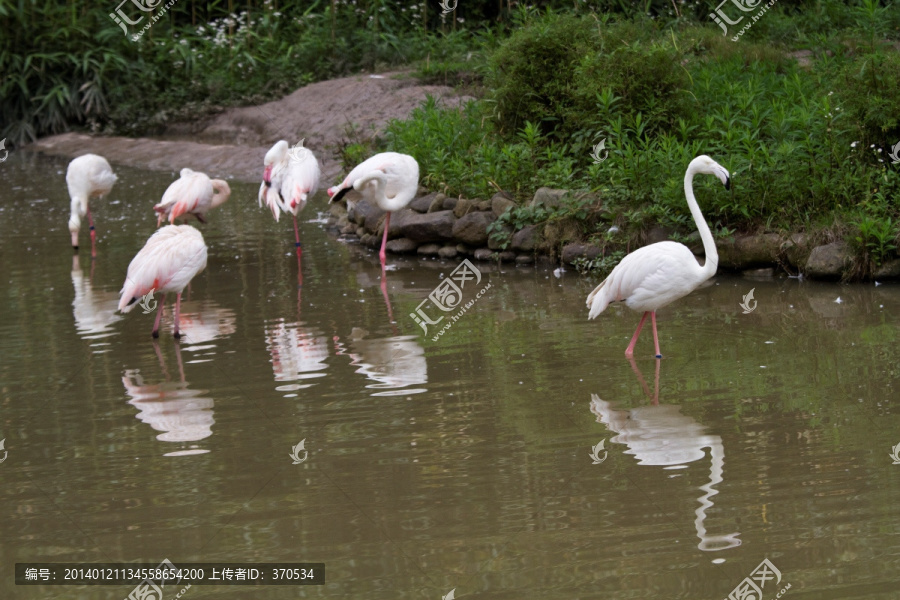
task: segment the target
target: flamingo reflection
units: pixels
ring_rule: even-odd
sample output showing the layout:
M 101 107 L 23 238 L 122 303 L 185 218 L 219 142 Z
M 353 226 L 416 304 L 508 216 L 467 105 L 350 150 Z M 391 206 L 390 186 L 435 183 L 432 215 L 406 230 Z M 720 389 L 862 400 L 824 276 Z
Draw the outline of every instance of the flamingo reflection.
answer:
M 207 390 L 190 390 L 185 379 L 179 343 L 174 344 L 178 367 L 178 382 L 173 382 L 168 372 L 157 342 L 154 340 L 153 345 L 161 366 L 165 381 L 157 384 L 146 384 L 138 368 L 124 371 L 122 380 L 126 393 L 130 398 L 129 403 L 139 409 L 136 419 L 150 425 L 154 430 L 162 432 L 157 437 L 158 441 L 180 443 L 200 441 L 212 435 L 211 427 L 214 423 L 213 408 L 214 402 L 212 398 L 202 396 Z M 210 451 L 192 446 L 188 449 L 166 453 L 165 456 L 173 456 L 205 453 Z
M 79 256 L 74 254 L 71 275 L 75 295 L 72 303 L 76 329 L 79 335 L 85 339 L 98 339 L 110 336 L 116 333 L 112 326 L 124 317 L 117 313 L 119 293 L 111 291 L 94 290 L 89 277 L 86 281 L 80 265 Z
M 626 410 L 618 410 L 595 394 L 592 395 L 591 410 L 600 422 L 617 434 L 611 441 L 615 443 L 625 444 L 628 448 L 624 453 L 636 456 L 640 465 L 662 466 L 666 469 L 687 468 L 687 464 L 703 459 L 705 455 L 704 449 L 708 448 L 711 460 L 709 482 L 699 488 L 705 493 L 699 499 L 700 506 L 695 512 L 696 517 L 694 524 L 700 542 L 698 548 L 704 551 L 717 551 L 738 547 L 741 543 L 737 533 L 722 535 L 709 535 L 705 526 L 706 512 L 714 504 L 710 499 L 719 492 L 712 487 L 723 481 L 724 449 L 721 436 L 705 434 L 706 428 L 691 417 L 682 414 L 678 405 L 658 405 L 660 360 L 656 362 L 655 392 L 650 405 Z M 649 390 L 633 359 L 631 365 L 649 398 Z
M 425 388 L 408 388 L 408 386 L 422 385 L 427 383 L 427 364 L 424 354 L 424 350 L 416 341 L 416 336 L 397 336 L 385 338 L 365 339 L 368 332 L 360 328 L 352 328 L 349 341 L 350 351 L 346 353 L 342 344 L 336 339 L 337 354 L 346 354 L 352 358 L 351 364 L 358 367 L 356 371 L 375 382 L 366 386 L 369 389 L 384 390 L 371 394 L 377 396 L 402 395 L 426 392 Z
M 180 330 L 185 342 L 192 344 L 200 344 L 209 342 L 221 337 L 234 334 L 236 330 L 236 317 L 234 311 L 222 307 L 212 300 L 206 300 L 201 302 L 191 301 L 184 302 L 180 316 Z
M 285 323 L 283 318 L 265 327 L 266 342 L 277 382 L 294 382 L 326 376 L 322 371 L 329 367 L 325 362 L 329 355 L 328 338 L 315 329 L 301 326 L 301 323 Z M 294 391 L 311 387 L 313 383 L 291 383 L 275 388 L 280 391 Z

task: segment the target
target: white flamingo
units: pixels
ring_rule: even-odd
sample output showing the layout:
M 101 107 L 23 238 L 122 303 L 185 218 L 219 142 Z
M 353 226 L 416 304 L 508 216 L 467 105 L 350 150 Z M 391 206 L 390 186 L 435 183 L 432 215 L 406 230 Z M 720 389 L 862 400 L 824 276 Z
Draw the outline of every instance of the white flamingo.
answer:
M 693 193 L 692 180 L 696 173 L 716 175 L 722 182 L 726 189 L 730 189 L 729 171 L 704 154 L 691 160 L 684 178 L 684 189 L 688 205 L 700 233 L 706 256 L 705 264 L 701 266 L 691 251 L 682 244 L 670 241 L 660 242 L 643 247 L 627 255 L 601 284 L 594 289 L 588 297 L 589 319 L 593 319 L 605 310 L 611 302 L 622 301 L 632 310 L 643 312 L 643 316 L 625 353 L 626 357 L 632 357 L 637 340 L 648 314 L 652 316 L 652 321 L 656 358 L 661 358 L 656 323 L 656 310 L 690 293 L 716 273 L 718 256 L 712 234 L 702 215 Z
M 383 266 L 386 260 L 385 252 L 391 213 L 408 205 L 414 198 L 418 190 L 419 168 L 417 161 L 411 156 L 392 152 L 388 152 L 375 155 L 355 167 L 341 183 L 327 190 L 332 202 L 338 201 L 352 188 L 362 193 L 364 197 L 376 203 L 386 213 L 382 243 L 379 255 Z
M 100 198 L 110 192 L 117 178 L 106 159 L 101 156 L 93 154 L 88 154 L 72 159 L 67 168 L 66 180 L 71 202 L 71 212 L 68 225 L 71 235 L 71 242 L 75 252 L 79 250 L 78 237 L 83 216 L 87 216 L 89 224 L 92 247 L 92 256 L 96 256 L 96 233 L 89 206 L 89 201 L 92 196 Z
M 183 215 L 192 215 L 202 223 L 206 223 L 205 217 L 206 212 L 221 205 L 229 199 L 231 191 L 227 182 L 220 179 L 210 179 L 206 174 L 194 171 L 188 168 L 180 170 L 180 178 L 172 183 L 165 192 L 159 204 L 155 205 L 153 209 L 158 213 L 158 227 L 166 218 L 172 225 L 177 218 Z
M 290 213 L 293 217 L 295 233 L 295 243 L 298 259 L 302 253 L 296 216 L 304 209 L 308 198 L 318 190 L 320 175 L 319 163 L 312 151 L 302 146 L 303 140 L 290 150 L 287 141 L 280 140 L 265 154 L 263 182 L 260 187 L 258 198 L 260 207 L 264 204 L 271 210 L 276 221 L 280 220 L 280 212 Z
M 207 247 L 200 232 L 189 225 L 168 225 L 157 230 L 130 263 L 118 306 L 119 311 L 129 312 L 140 298 L 152 291 L 161 293 L 157 314 L 152 332 L 153 337 L 157 337 L 166 294 L 174 291 L 177 295 L 174 319 L 174 338 L 180 338 L 179 323 L 181 296 L 183 290 L 193 278 L 207 266 Z

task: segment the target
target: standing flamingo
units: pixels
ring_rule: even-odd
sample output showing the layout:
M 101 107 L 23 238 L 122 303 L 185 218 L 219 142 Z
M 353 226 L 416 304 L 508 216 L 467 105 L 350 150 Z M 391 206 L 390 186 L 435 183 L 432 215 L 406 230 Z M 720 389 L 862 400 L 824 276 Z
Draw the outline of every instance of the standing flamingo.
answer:
M 687 169 L 684 180 L 685 195 L 692 215 L 699 230 L 706 256 L 705 264 L 701 267 L 692 252 L 682 244 L 670 241 L 659 242 L 641 248 L 627 255 L 601 284 L 595 288 L 587 298 L 587 305 L 590 309 L 589 319 L 593 319 L 605 310 L 612 301 L 624 301 L 630 309 L 644 312 L 643 316 L 625 353 L 626 357 L 632 357 L 637 340 L 648 314 L 652 320 L 656 358 L 662 358 L 659 347 L 656 320 L 656 310 L 688 294 L 715 274 L 718 262 L 718 256 L 712 234 L 702 215 L 693 193 L 692 182 L 694 175 L 698 173 L 715 175 L 722 181 L 726 189 L 730 189 L 729 172 L 705 154 L 692 159 Z
M 166 218 L 172 225 L 177 218 L 183 215 L 193 215 L 202 223 L 206 223 L 205 215 L 208 210 L 218 207 L 229 199 L 231 192 L 228 182 L 218 179 L 210 179 L 206 174 L 194 171 L 188 168 L 180 170 L 180 178 L 172 183 L 165 192 L 159 204 L 154 206 L 154 211 L 158 213 L 158 227 Z
M 189 225 L 168 225 L 157 230 L 130 263 L 118 307 L 123 313 L 128 312 L 134 308 L 136 301 L 152 291 L 162 293 L 152 333 L 154 338 L 158 337 L 159 327 L 165 301 L 165 294 L 174 291 L 177 295 L 174 319 L 174 338 L 180 338 L 179 325 L 181 293 L 191 280 L 207 266 L 207 247 L 200 232 Z
M 264 174 L 258 197 L 260 207 L 264 202 L 272 212 L 277 223 L 281 211 L 292 214 L 294 222 L 296 250 L 299 262 L 302 251 L 297 223 L 297 215 L 305 207 L 308 197 L 318 190 L 320 171 L 318 161 L 312 151 L 303 147 L 303 140 L 290 150 L 286 141 L 280 139 L 266 154 L 264 160 Z
M 67 168 L 66 180 L 71 202 L 71 214 L 68 225 L 70 230 L 73 249 L 77 253 L 79 248 L 78 239 L 82 217 L 88 216 L 92 246 L 92 257 L 96 257 L 96 233 L 89 206 L 89 199 L 95 196 L 99 198 L 109 193 L 117 179 L 106 159 L 98 155 L 92 154 L 88 154 L 72 159 Z
M 366 198 L 375 202 L 386 213 L 381 249 L 379 255 L 383 267 L 386 261 L 385 252 L 391 213 L 408 205 L 414 198 L 418 189 L 419 167 L 417 162 L 412 156 L 390 152 L 375 155 L 355 167 L 342 183 L 329 189 L 328 194 L 333 202 L 337 201 L 352 188 L 362 193 Z

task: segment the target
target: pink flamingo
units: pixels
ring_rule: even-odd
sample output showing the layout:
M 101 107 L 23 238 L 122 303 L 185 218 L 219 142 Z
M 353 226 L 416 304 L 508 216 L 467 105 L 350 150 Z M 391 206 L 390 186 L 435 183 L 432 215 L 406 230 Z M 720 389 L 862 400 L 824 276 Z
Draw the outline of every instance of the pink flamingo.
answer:
M 78 239 L 82 219 L 86 214 L 89 223 L 92 246 L 92 257 L 96 257 L 96 233 L 89 206 L 89 198 L 94 197 L 101 198 L 110 192 L 117 178 L 106 159 L 101 156 L 93 154 L 88 154 L 72 159 L 67 168 L 66 180 L 71 202 L 71 213 L 68 225 L 71 235 L 71 242 L 74 250 L 77 254 L 79 248 Z
M 382 243 L 379 255 L 383 267 L 386 261 L 386 247 L 391 213 L 408 205 L 414 198 L 418 189 L 419 167 L 417 162 L 412 156 L 391 152 L 374 155 L 354 168 L 341 183 L 327 190 L 332 202 L 338 201 L 352 188 L 362 193 L 364 197 L 376 203 L 386 213 Z
M 627 255 L 601 284 L 594 289 L 588 297 L 589 319 L 593 319 L 605 310 L 612 301 L 624 301 L 630 309 L 644 312 L 643 316 L 625 353 L 626 357 L 632 357 L 637 340 L 648 314 L 652 321 L 656 358 L 662 358 L 659 347 L 656 320 L 656 310 L 690 293 L 716 273 L 718 261 L 718 256 L 712 234 L 702 215 L 693 193 L 692 180 L 696 173 L 716 175 L 722 182 L 726 189 L 730 189 L 730 178 L 727 170 L 706 155 L 701 155 L 691 161 L 685 174 L 684 187 L 687 202 L 700 234 L 706 256 L 705 264 L 701 267 L 690 250 L 682 244 L 670 241 L 660 242 L 643 247 Z
M 136 301 L 152 292 L 162 293 L 157 314 L 152 332 L 153 338 L 157 338 L 165 300 L 165 293 L 173 292 L 177 294 L 174 319 L 174 338 L 180 338 L 179 327 L 181 294 L 183 290 L 197 274 L 205 268 L 207 263 L 207 247 L 200 232 L 189 225 L 168 225 L 157 230 L 130 263 L 122 290 L 118 308 L 123 313 L 128 312 L 134 308 Z
M 296 251 L 299 261 L 302 251 L 297 223 L 297 215 L 304 209 L 308 198 L 318 190 L 320 170 L 317 158 L 308 148 L 303 147 L 303 139 L 290 150 L 286 141 L 280 139 L 266 154 L 264 160 L 264 174 L 258 197 L 260 207 L 264 203 L 272 212 L 277 223 L 281 211 L 292 214 L 294 223 Z
M 180 170 L 180 178 L 172 183 L 165 192 L 159 204 L 154 206 L 154 211 L 158 213 L 158 227 L 166 218 L 172 225 L 177 218 L 183 215 L 192 215 L 202 223 L 206 223 L 205 216 L 206 212 L 221 205 L 229 199 L 231 191 L 227 182 L 220 179 L 210 179 L 206 174 L 194 171 L 188 168 Z

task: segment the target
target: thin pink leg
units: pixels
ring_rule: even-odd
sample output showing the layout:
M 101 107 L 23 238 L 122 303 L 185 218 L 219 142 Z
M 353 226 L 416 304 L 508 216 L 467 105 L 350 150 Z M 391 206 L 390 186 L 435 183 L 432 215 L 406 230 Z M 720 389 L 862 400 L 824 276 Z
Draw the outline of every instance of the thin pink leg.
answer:
M 656 355 L 654 356 L 658 359 L 662 358 L 659 345 L 657 329 L 656 320 L 656 314 L 654 310 L 651 314 L 651 318 L 653 329 L 654 340 Z
M 90 234 L 92 245 L 92 252 L 91 256 L 96 258 L 96 236 L 95 227 L 92 218 L 91 213 L 89 207 L 87 211 L 88 221 L 89 219 Z
M 159 338 L 159 329 L 164 306 L 165 300 L 165 294 L 162 294 L 160 298 L 159 305 L 157 311 L 157 317 L 156 317 L 152 332 L 152 338 Z
M 179 330 L 180 308 L 181 293 L 179 292 L 176 297 L 176 303 L 174 317 L 174 337 L 178 340 L 181 336 Z
M 648 310 L 647 312 L 644 312 L 643 316 L 640 322 L 630 343 L 625 352 L 625 356 L 630 358 L 633 357 L 633 352 L 642 328 L 647 317 L 649 313 L 650 314 Z
M 382 266 L 384 266 L 386 261 L 386 244 L 388 237 L 390 219 L 391 213 L 387 211 L 384 226 L 384 230 L 382 244 L 379 256 L 381 261 Z
M 295 244 L 298 261 L 298 265 L 302 254 L 302 246 L 299 239 L 299 234 L 296 216 L 293 217 L 294 221 L 295 239 Z

